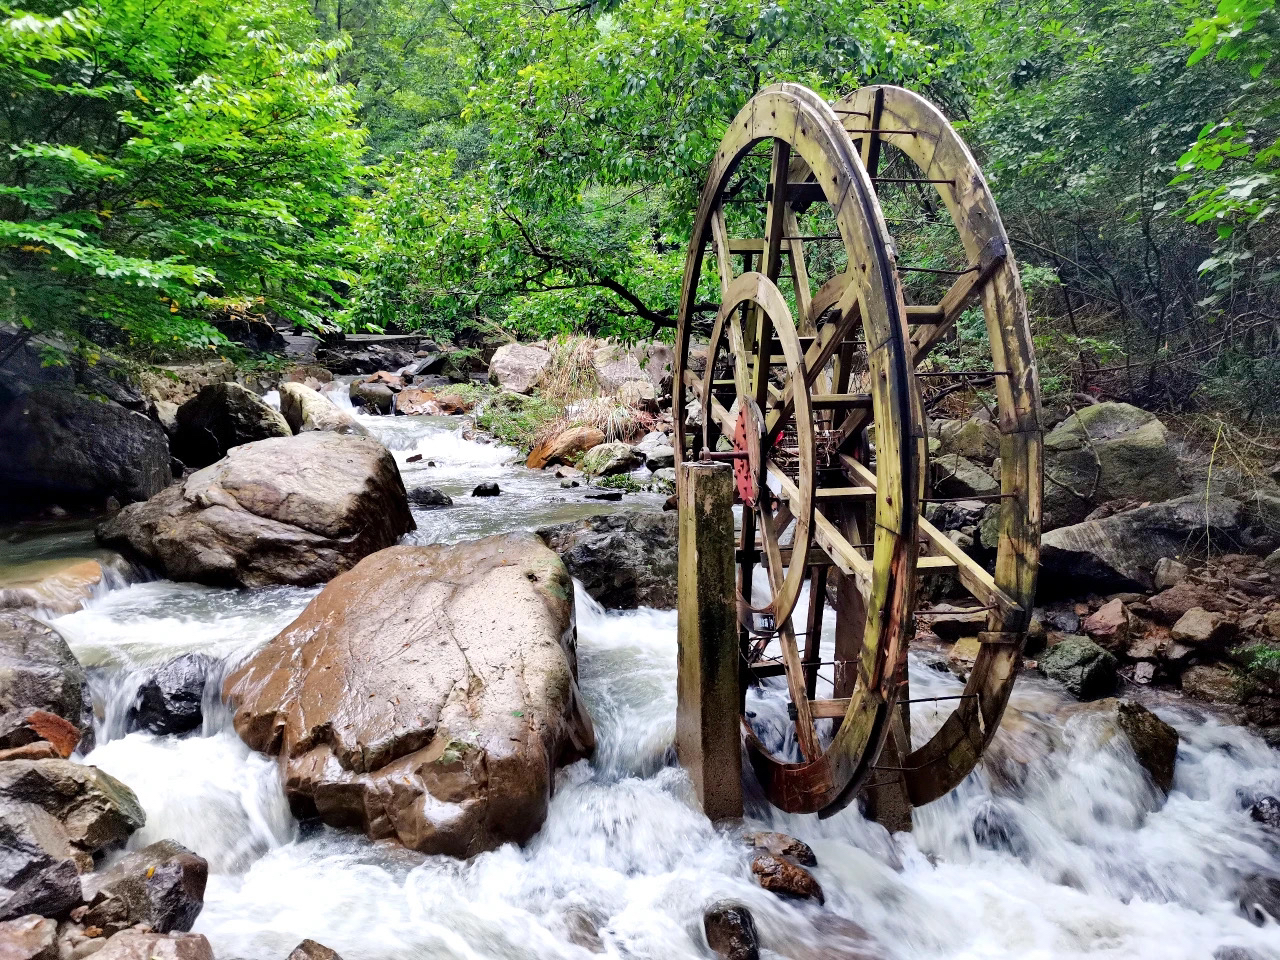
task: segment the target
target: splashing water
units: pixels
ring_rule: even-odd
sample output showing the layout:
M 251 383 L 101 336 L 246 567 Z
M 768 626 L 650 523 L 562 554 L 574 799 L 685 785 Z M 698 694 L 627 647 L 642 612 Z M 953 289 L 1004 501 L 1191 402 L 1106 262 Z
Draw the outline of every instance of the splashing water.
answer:
M 403 958 L 587 958 L 707 958 L 701 914 L 715 899 L 734 898 L 753 911 L 767 960 L 861 957 L 918 960 L 953 958 L 1204 960 L 1229 946 L 1280 959 L 1280 927 L 1251 925 L 1235 908 L 1235 886 L 1248 873 L 1280 875 L 1280 844 L 1247 815 L 1253 797 L 1280 792 L 1278 756 L 1255 737 L 1179 702 L 1149 704 L 1181 733 L 1175 788 L 1163 805 L 1127 743 L 1047 681 L 1024 675 L 988 759 L 956 792 L 916 812 L 916 832 L 893 837 L 851 808 L 827 820 L 781 813 L 753 797 L 745 826 L 783 830 L 808 842 L 817 854 L 826 907 L 780 900 L 752 881 L 748 852 L 731 829 L 716 828 L 697 811 L 688 777 L 673 763 L 676 658 L 675 613 L 663 610 L 607 611 L 577 590 L 580 682 L 600 739 L 596 756 L 561 771 L 545 825 L 525 848 L 510 845 L 464 862 L 427 856 L 291 819 L 275 762 L 245 749 L 216 698 L 228 665 L 249 653 L 293 619 L 316 591 L 287 588 L 234 592 L 160 581 L 127 585 L 54 622 L 84 661 L 95 666 L 102 743 L 86 758 L 134 787 L 149 820 L 130 842 L 135 847 L 168 836 L 199 852 L 212 864 L 205 906 L 194 928 L 210 937 L 217 957 L 277 960 L 308 936 L 355 960 Z M 393 446 L 410 487 L 431 481 L 465 491 L 485 469 L 509 492 L 488 502 L 414 514 L 438 524 L 414 535 L 424 542 L 537 524 L 556 512 L 559 488 L 432 418 L 360 418 Z M 223 659 L 208 681 L 204 729 L 183 739 L 124 732 L 121 722 L 142 667 L 194 649 Z M 785 686 L 777 680 L 750 693 L 756 728 L 775 751 L 789 751 Z M 961 683 L 913 653 L 912 696 L 953 696 Z M 918 742 L 946 716 L 923 708 L 912 717 Z M 438 466 L 405 463 L 415 449 Z

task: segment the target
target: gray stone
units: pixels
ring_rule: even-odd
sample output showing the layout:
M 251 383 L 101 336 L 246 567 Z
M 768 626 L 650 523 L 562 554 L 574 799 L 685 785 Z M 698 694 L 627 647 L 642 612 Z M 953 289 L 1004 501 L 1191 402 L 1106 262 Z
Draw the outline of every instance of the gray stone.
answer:
M 945 455 L 931 461 L 934 492 L 940 496 L 953 497 L 974 497 L 991 496 L 1000 492 L 999 482 L 985 469 L 974 462 L 962 456 L 952 455 Z
M 675 513 L 657 513 L 645 511 L 608 514 L 541 529 L 537 533 L 563 560 L 571 575 L 581 581 L 589 594 L 604 606 L 613 609 L 628 609 L 640 606 L 673 609 L 676 604 L 678 518 Z
M 131 929 L 122 931 L 109 938 L 103 946 L 92 955 L 99 960 L 214 960 L 212 949 L 207 939 L 203 935 L 190 933 L 149 933 Z
M 173 442 L 173 452 L 188 468 L 201 468 L 222 459 L 230 449 L 244 444 L 275 437 L 289 437 L 292 432 L 284 416 L 266 404 L 260 397 L 236 383 L 218 383 L 203 387 L 196 396 L 182 405 L 177 412 L 178 427 Z
M 1046 530 L 1082 521 L 1096 506 L 1113 500 L 1162 501 L 1186 492 L 1179 475 L 1177 457 L 1169 445 L 1167 431 L 1154 415 L 1124 403 L 1102 403 L 1082 408 L 1063 421 L 1045 437 L 1045 482 L 1044 521 Z
M 145 815 L 134 794 L 126 785 L 95 767 L 60 759 L 12 760 L 0 764 L 0 803 L 29 804 L 44 811 L 61 823 L 71 845 L 90 854 L 126 841 L 131 833 L 145 823 Z
M 83 880 L 84 899 L 89 908 L 82 921 L 88 926 L 101 927 L 109 936 L 142 922 L 158 933 L 190 930 L 202 909 L 208 870 L 207 861 L 174 841 L 163 840 L 126 855 L 104 870 L 87 875 Z
M 354 381 L 349 388 L 349 396 L 353 405 L 366 408 L 382 414 L 391 414 L 395 393 L 387 383 L 379 381 Z
M 294 434 L 315 431 L 330 431 L 342 434 L 368 436 L 370 432 L 350 414 L 340 409 L 319 392 L 299 383 L 287 382 L 280 385 L 281 412 Z
M 1237 501 L 1214 497 L 1207 499 L 1194 495 L 1118 513 L 1104 519 L 1084 522 L 1050 531 L 1042 537 L 1041 564 L 1041 584 L 1047 592 L 1074 593 L 1084 586 L 1105 590 L 1136 589 L 1149 590 L 1154 584 L 1153 571 L 1158 560 L 1202 545 L 1206 539 L 1219 549 L 1240 541 L 1242 510 Z
M 1187 565 L 1177 560 L 1167 557 L 1162 557 L 1156 563 L 1153 573 L 1153 585 L 1156 590 L 1164 590 L 1174 586 L 1186 579 L 1189 573 Z
M 520 394 L 528 394 L 537 385 L 551 361 L 551 353 L 544 348 L 514 343 L 500 346 L 495 352 L 490 362 L 488 374 L 489 382 L 504 389 Z
M 144 500 L 156 494 L 171 482 L 169 441 L 162 427 L 145 415 L 67 391 L 45 389 L 18 396 L 0 408 L 0 489 L 5 490 L 6 507 L 20 504 L 83 503 L 98 505 L 113 497 L 123 504 Z
M 1039 660 L 1039 667 L 1047 676 L 1063 684 L 1073 695 L 1082 700 L 1090 700 L 1105 696 L 1114 689 L 1116 680 L 1116 660 L 1114 656 L 1086 637 L 1080 636 L 1068 636 L 1050 648 Z
M 92 731 L 92 705 L 85 672 L 61 635 L 50 627 L 19 611 L 0 611 L 0 750 L 45 740 L 38 723 L 34 727 L 30 718 L 34 710 L 53 714 L 67 721 L 83 735 Z
M 392 544 L 414 527 L 400 474 L 393 456 L 376 440 L 325 432 L 311 432 L 234 447 L 224 460 L 196 472 L 146 503 L 129 506 L 99 528 L 97 538 L 177 580 L 252 587 L 283 583 L 304 586 L 327 581 L 368 554 Z
M 590 477 L 611 475 L 630 471 L 640 465 L 640 459 L 628 443 L 613 442 L 598 445 L 586 453 L 578 465 L 585 475 Z
M 1001 435 L 995 424 L 985 420 L 970 419 L 966 421 L 942 420 L 931 424 L 931 433 L 939 438 L 939 450 L 943 456 L 956 455 L 984 463 L 990 463 L 1000 455 Z
M 205 654 L 191 653 L 176 658 L 150 670 L 140 686 L 135 703 L 129 711 L 128 724 L 130 730 L 141 729 L 156 734 L 182 734 L 200 727 L 203 718 L 202 705 L 205 683 L 210 670 L 216 662 L 214 658 Z

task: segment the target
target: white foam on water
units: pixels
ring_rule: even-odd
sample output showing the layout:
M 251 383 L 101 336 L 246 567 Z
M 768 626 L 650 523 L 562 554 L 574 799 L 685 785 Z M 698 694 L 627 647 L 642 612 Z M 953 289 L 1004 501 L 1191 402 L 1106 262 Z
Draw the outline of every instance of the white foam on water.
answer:
M 561 771 L 543 829 L 523 848 L 510 845 L 465 861 L 418 855 L 339 830 L 299 825 L 289 816 L 276 762 L 245 749 L 214 704 L 201 733 L 180 739 L 114 732 L 87 758 L 133 787 L 149 817 L 131 847 L 171 836 L 210 860 L 211 876 L 196 930 L 210 936 L 218 959 L 278 960 L 303 938 L 317 939 L 350 960 L 433 958 L 583 958 L 595 955 L 572 940 L 590 930 L 608 958 L 708 958 L 701 917 L 708 904 L 726 896 L 745 903 L 754 915 L 769 960 L 868 957 L 886 960 L 1206 960 L 1228 945 L 1280 959 L 1280 926 L 1254 927 L 1235 907 L 1235 885 L 1248 873 L 1280 875 L 1280 842 L 1247 815 L 1253 797 L 1280 793 L 1280 757 L 1255 737 L 1186 705 L 1156 706 L 1181 735 L 1174 791 L 1163 803 L 1126 743 L 1047 681 L 1021 677 L 991 758 L 955 792 L 916 812 L 916 832 L 893 837 L 852 808 L 828 819 L 782 814 L 751 795 L 746 826 L 778 828 L 811 843 L 820 861 L 814 872 L 827 893 L 826 907 L 780 900 L 753 882 L 746 848 L 697 812 L 688 777 L 672 763 L 675 721 L 676 621 L 673 611 L 607 611 L 577 591 L 580 684 L 599 736 L 597 755 Z M 293 620 L 315 591 L 291 589 L 225 591 L 161 581 L 127 586 L 94 599 L 85 610 L 54 620 L 82 659 L 108 672 L 125 700 L 129 669 L 197 649 L 220 657 L 244 655 Z M 415 450 L 436 461 L 440 479 L 462 487 L 478 469 L 500 470 L 519 495 L 432 513 L 440 541 L 544 509 L 551 484 L 442 425 L 425 418 L 360 418 L 384 431 L 402 463 Z M 780 754 L 795 752 L 781 680 L 751 691 L 748 703 L 761 738 Z M 960 691 L 959 680 L 912 656 L 912 696 L 950 696 Z M 916 740 L 930 735 L 947 713 L 922 707 L 912 715 Z M 829 616 L 822 659 L 832 658 Z

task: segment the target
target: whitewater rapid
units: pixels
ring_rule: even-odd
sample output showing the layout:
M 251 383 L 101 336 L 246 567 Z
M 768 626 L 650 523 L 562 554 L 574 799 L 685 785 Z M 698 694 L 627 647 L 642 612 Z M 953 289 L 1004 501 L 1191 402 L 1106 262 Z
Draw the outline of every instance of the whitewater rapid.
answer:
M 1182 702 L 1149 703 L 1181 736 L 1174 790 L 1163 804 L 1128 747 L 1044 679 L 1021 677 L 999 742 L 1024 770 L 1016 789 L 983 768 L 945 799 L 916 811 L 916 831 L 892 836 L 851 809 L 828 820 L 786 815 L 753 800 L 745 826 L 781 829 L 807 841 L 817 853 L 826 906 L 785 902 L 757 886 L 735 828 L 717 828 L 696 811 L 688 778 L 673 763 L 676 651 L 674 611 L 606 611 L 577 590 L 580 685 L 597 727 L 598 754 L 561 771 L 545 826 L 525 848 L 508 846 L 465 862 L 418 854 L 291 818 L 274 762 L 248 751 L 236 737 L 215 692 L 222 673 L 291 622 L 317 591 L 293 588 L 235 591 L 155 581 L 116 586 L 76 613 L 51 620 L 93 672 L 99 745 L 85 758 L 131 785 L 148 814 L 131 847 L 171 837 L 210 860 L 207 900 L 194 929 L 208 936 L 219 959 L 280 960 L 304 937 L 319 940 L 350 960 L 418 958 L 580 958 L 707 958 L 702 912 L 718 898 L 741 900 L 754 914 L 767 958 L 943 958 L 1207 960 L 1229 946 L 1280 959 L 1280 927 L 1252 925 L 1235 907 L 1234 886 L 1248 872 L 1280 874 L 1280 848 L 1247 811 L 1256 796 L 1280 793 L 1280 757 L 1256 738 Z M 419 528 L 407 542 L 443 542 L 559 521 L 607 508 L 515 464 L 511 449 L 464 440 L 454 418 L 362 418 L 392 449 L 410 486 L 438 485 L 459 502 L 454 509 L 414 512 Z M 204 728 L 183 739 L 125 732 L 123 717 L 143 667 L 189 652 L 206 652 L 222 662 L 207 690 Z M 923 656 L 912 656 L 912 696 L 954 695 L 961 684 Z M 751 697 L 760 730 L 784 727 L 786 693 L 778 685 Z M 497 480 L 505 495 L 485 502 L 466 497 L 472 485 Z M 927 736 L 936 717 L 918 711 L 915 736 Z

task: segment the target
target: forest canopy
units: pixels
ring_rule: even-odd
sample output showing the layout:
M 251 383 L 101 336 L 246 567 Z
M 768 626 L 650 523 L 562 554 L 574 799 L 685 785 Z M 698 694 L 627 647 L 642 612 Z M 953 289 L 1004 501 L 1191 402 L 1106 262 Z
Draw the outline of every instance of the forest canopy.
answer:
M 249 310 L 309 330 L 420 330 L 462 343 L 573 331 L 629 337 L 661 333 L 672 323 L 692 210 L 722 130 L 755 90 L 779 80 L 804 82 L 832 99 L 873 81 L 906 85 L 935 100 L 962 130 L 991 181 L 1028 285 L 1048 388 L 1104 391 L 1175 407 L 1203 399 L 1251 415 L 1274 401 L 1280 354 L 1278 27 L 1274 0 L 997 2 L 918 0 L 611 0 L 605 3 L 474 0 L 105 0 L 78 5 L 36 0 L 0 6 L 0 60 L 6 152 L 0 163 L 0 289 L 6 322 L 30 332 L 54 331 L 78 350 L 113 348 L 152 357 L 223 346 L 208 320 L 224 309 Z

